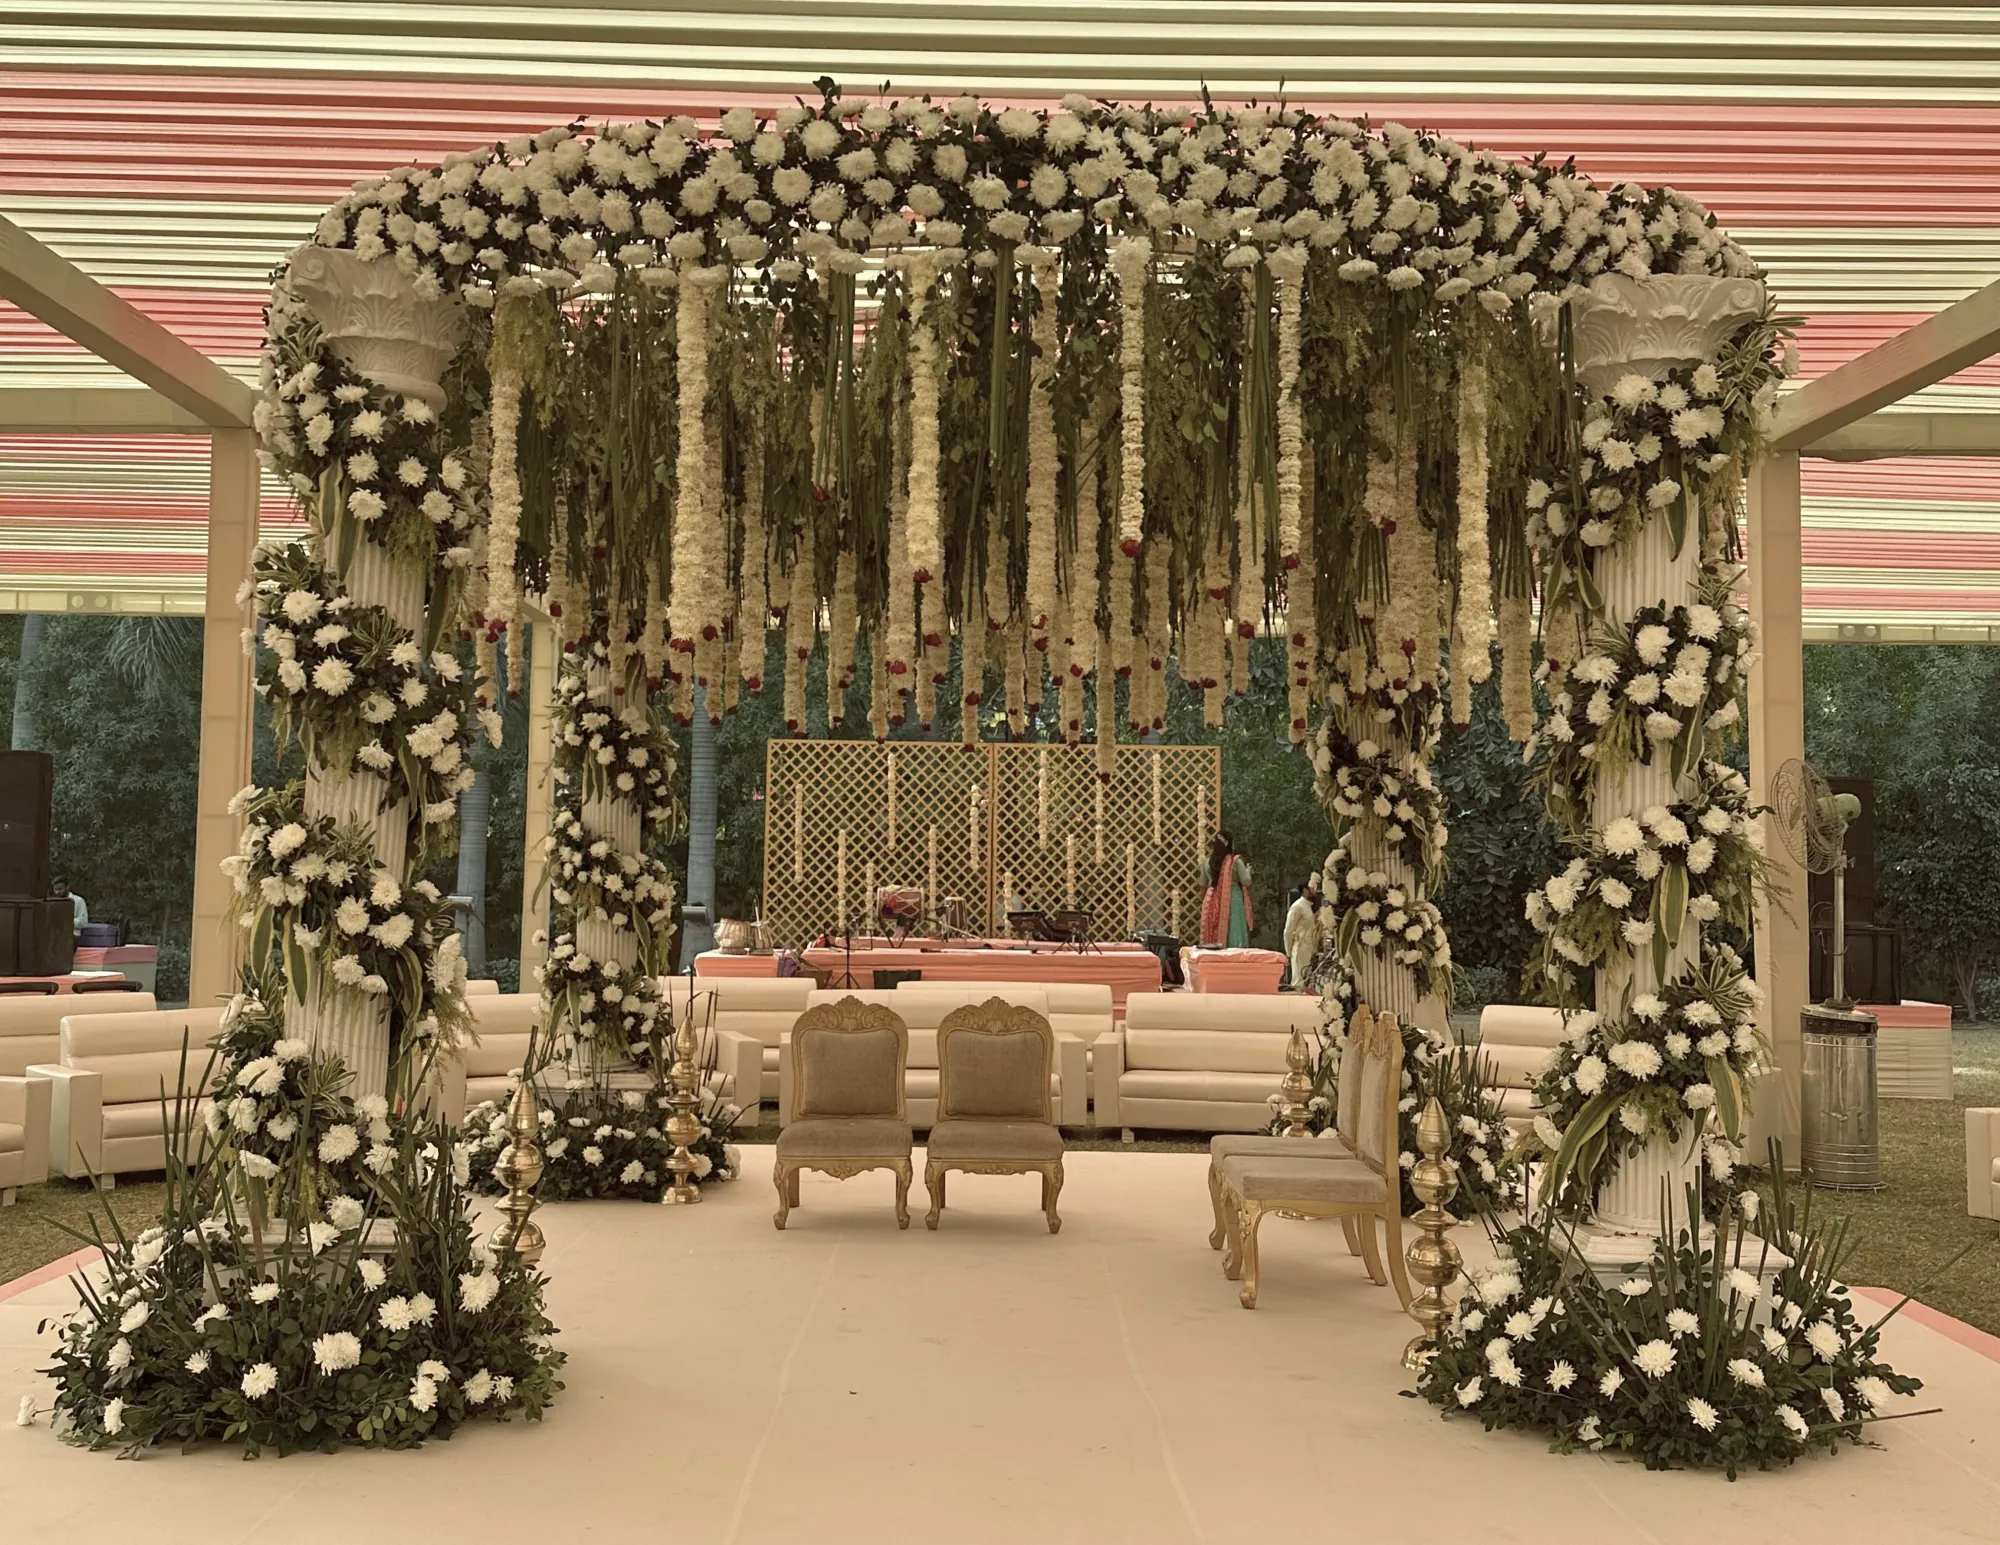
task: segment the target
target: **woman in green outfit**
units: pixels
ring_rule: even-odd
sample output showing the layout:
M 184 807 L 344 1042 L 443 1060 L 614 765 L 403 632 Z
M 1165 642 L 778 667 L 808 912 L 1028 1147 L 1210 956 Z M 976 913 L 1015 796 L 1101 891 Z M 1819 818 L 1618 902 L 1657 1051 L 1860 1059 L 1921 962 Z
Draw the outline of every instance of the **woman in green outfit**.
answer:
M 1232 839 L 1226 830 L 1219 830 L 1212 839 L 1206 870 L 1207 885 L 1202 904 L 1200 943 L 1206 947 L 1247 948 L 1254 921 L 1251 896 L 1252 875 L 1249 864 L 1235 852 Z

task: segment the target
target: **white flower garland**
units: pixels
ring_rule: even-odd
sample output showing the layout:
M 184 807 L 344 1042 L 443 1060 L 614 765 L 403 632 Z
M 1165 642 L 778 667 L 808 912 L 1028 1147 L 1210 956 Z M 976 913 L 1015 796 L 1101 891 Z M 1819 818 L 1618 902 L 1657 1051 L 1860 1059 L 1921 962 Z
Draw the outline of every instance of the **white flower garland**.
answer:
M 1144 429 L 1146 342 L 1145 338 L 1146 294 L 1153 245 L 1148 234 L 1127 234 L 1111 246 L 1111 262 L 1118 281 L 1121 334 L 1119 347 L 1121 442 L 1119 548 L 1128 560 L 1140 554 L 1144 523 L 1145 434 Z
M 906 542 L 914 583 L 927 586 L 943 574 L 939 505 L 939 393 L 937 377 L 938 341 L 934 320 L 930 316 L 930 301 L 937 274 L 937 254 L 919 252 L 910 254 L 907 266 L 910 323 L 909 362 L 911 444 L 907 484 L 908 505 Z
M 1055 255 L 1045 248 L 1023 247 L 1016 254 L 1032 273 L 1038 306 L 1029 332 L 1035 349 L 1027 414 L 1027 464 L 1026 511 L 1028 534 L 1026 613 L 1036 658 L 1046 660 L 1056 613 L 1057 482 L 1059 451 L 1055 433 L 1053 393 L 1059 339 Z
M 1300 366 L 1300 331 L 1306 254 L 1299 247 L 1286 247 L 1273 252 L 1266 258 L 1277 288 L 1278 314 L 1277 357 L 1277 461 L 1279 545 L 1281 566 L 1288 572 L 1298 569 L 1302 555 L 1302 468 L 1304 439 L 1298 393 Z
M 715 614 L 726 593 L 724 577 L 710 559 L 718 532 L 708 510 L 710 480 L 706 406 L 709 390 L 710 301 L 712 293 L 728 276 L 725 268 L 691 267 L 683 270 L 676 294 L 676 376 L 679 430 L 676 454 L 676 495 L 669 625 L 671 648 L 692 655 L 697 638 L 715 637 L 719 629 Z
M 1461 727 L 1470 723 L 1472 687 L 1491 676 L 1491 591 L 1488 543 L 1488 452 L 1489 376 L 1483 364 L 1471 360 L 1462 371 L 1457 407 L 1458 492 L 1457 496 L 1459 581 L 1453 623 L 1452 668 L 1452 718 Z

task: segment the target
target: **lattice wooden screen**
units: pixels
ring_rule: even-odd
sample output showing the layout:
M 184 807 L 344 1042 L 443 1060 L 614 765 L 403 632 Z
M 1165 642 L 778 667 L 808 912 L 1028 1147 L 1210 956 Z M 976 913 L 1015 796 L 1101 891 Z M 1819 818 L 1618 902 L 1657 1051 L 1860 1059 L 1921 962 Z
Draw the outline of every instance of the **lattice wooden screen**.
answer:
M 1220 748 L 1120 746 L 1111 783 L 1099 782 L 1095 748 L 1026 743 L 988 744 L 969 752 L 949 743 L 773 740 L 767 745 L 764 909 L 776 941 L 792 944 L 866 914 L 869 884 L 921 887 L 932 911 L 948 896 L 964 897 L 974 933 L 1004 933 L 1003 891 L 1009 884 L 1029 905 L 1049 910 L 1076 906 L 1092 913 L 1098 938 L 1122 937 L 1136 928 L 1162 928 L 1188 937 L 1197 924 L 1206 844 L 1220 817 Z

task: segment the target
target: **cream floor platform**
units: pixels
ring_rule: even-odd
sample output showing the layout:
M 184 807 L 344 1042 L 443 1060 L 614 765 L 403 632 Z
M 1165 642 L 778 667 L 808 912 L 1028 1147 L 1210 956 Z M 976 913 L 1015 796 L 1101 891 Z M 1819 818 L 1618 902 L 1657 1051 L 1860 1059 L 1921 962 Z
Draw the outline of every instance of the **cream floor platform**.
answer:
M 305 1456 L 246 1465 L 220 1450 L 127 1463 L 65 1449 L 43 1428 L 0 1427 L 0 1540 L 16 1545 L 120 1539 L 154 1542 L 428 1542 L 462 1533 L 498 1542 L 668 1539 L 678 1545 L 1093 1542 L 1253 1542 L 1340 1537 L 1372 1542 L 1753 1539 L 1762 1542 L 1993 1541 L 2000 1516 L 2000 1365 L 1915 1322 L 1890 1327 L 1893 1359 L 1929 1382 L 1922 1401 L 1947 1413 L 1878 1427 L 1883 1446 L 1727 1484 L 1719 1476 L 1661 1475 L 1597 1457 L 1557 1458 L 1530 1439 L 1490 1435 L 1406 1397 L 1396 1355 L 1411 1328 L 1324 1226 L 1266 1223 L 1263 1308 L 1242 1312 L 1204 1241 L 1209 1222 L 1201 1156 L 1089 1152 L 1071 1155 L 1061 1236 L 1046 1235 L 1030 1180 L 957 1177 L 943 1231 L 895 1230 L 885 1173 L 837 1183 L 810 1175 L 788 1233 L 773 1231 L 768 1150 L 749 1151 L 749 1175 L 688 1212 L 612 1202 L 545 1208 L 552 1310 L 569 1357 L 567 1390 L 544 1424 L 478 1428 L 414 1454 Z M 0 1407 L 36 1385 L 36 1322 L 72 1299 L 54 1282 L 0 1303 Z

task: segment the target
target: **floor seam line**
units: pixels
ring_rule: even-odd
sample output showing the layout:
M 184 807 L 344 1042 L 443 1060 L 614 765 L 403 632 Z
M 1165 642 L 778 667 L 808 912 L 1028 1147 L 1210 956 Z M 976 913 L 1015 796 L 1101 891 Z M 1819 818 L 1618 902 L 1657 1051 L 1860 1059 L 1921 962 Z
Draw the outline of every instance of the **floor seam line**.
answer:
M 779 1378 L 769 1417 L 747 1464 L 727 1533 L 723 1545 L 734 1545 L 740 1534 L 754 1482 L 788 1394 L 795 1362 L 817 1313 L 838 1258 L 840 1246 L 835 1244 L 829 1254 L 812 1297 L 780 1369 Z
M 1205 1542 L 1207 1538 L 1185 1489 L 1174 1457 L 1161 1409 L 1140 1369 L 1132 1347 L 1129 1326 L 1112 1272 L 1109 1255 L 1100 1248 L 1098 1252 L 1113 1312 L 1118 1324 L 1121 1347 L 1129 1373 L 1151 1412 L 1163 1466 L 1193 1538 L 1198 1542 Z

